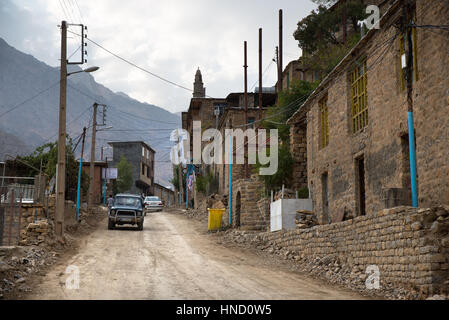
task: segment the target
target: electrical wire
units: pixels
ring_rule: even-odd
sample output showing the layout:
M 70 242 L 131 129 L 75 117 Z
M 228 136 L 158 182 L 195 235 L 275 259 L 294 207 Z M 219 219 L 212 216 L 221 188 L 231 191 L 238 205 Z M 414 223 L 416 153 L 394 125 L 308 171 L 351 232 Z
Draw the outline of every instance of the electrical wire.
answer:
M 98 47 L 117 58 L 118 59 L 144 72 L 165 82 L 175 86 L 182 89 L 186 90 L 193 93 L 193 89 L 188 88 L 173 81 L 167 79 L 138 65 L 134 63 L 129 60 L 124 58 L 108 49 L 103 46 L 97 42 L 87 37 L 86 39 Z M 79 36 L 79 35 L 72 31 L 67 30 L 70 32 Z M 206 95 L 206 97 L 211 98 L 213 97 L 211 97 Z
M 122 110 L 118 107 L 107 103 L 102 103 L 109 107 L 114 108 L 119 112 L 139 119 L 142 120 L 152 121 L 155 122 L 167 124 L 179 125 L 179 123 L 168 122 L 164 121 L 147 118 L 129 113 Z M 98 101 L 101 103 L 100 99 L 94 97 L 82 91 L 77 88 L 72 86 L 69 84 L 67 84 L 67 87 L 69 87 L 73 89 L 81 94 L 94 100 L 94 101 Z
M 6 111 L 0 114 L 0 118 L 12 111 L 16 109 L 30 101 L 36 98 L 42 94 L 48 91 L 60 83 L 60 81 L 57 81 L 49 87 L 39 92 L 31 97 L 12 107 Z
M 262 82 L 263 80 L 265 75 L 268 70 L 272 65 L 274 61 L 272 60 L 271 60 L 267 67 L 265 69 L 262 74 Z M 257 84 L 259 80 L 256 80 L 256 81 L 252 86 L 249 91 L 252 91 L 255 87 Z

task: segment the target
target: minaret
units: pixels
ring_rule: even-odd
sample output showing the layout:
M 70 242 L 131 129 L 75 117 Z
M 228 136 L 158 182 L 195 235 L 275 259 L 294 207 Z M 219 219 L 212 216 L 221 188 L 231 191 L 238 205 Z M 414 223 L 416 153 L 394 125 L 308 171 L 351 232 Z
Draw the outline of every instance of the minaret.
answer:
M 195 75 L 194 88 L 193 94 L 193 98 L 203 98 L 205 97 L 205 93 L 206 91 L 203 85 L 202 76 L 199 67 Z

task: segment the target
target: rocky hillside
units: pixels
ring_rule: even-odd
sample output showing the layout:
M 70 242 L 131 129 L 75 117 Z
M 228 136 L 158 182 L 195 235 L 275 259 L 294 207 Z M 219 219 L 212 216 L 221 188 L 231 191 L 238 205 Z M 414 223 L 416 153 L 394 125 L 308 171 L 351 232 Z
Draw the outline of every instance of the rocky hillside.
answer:
M 43 143 L 56 140 L 58 127 L 59 85 L 59 69 L 49 66 L 30 55 L 23 53 L 8 45 L 4 40 L 0 38 L 0 160 L 3 160 L 4 153 L 22 154 L 27 153 Z M 84 73 L 69 76 L 67 94 L 67 130 L 70 136 L 74 139 L 80 135 L 84 126 L 88 127 L 92 116 L 92 106 L 94 102 L 106 104 L 108 107 L 106 113 L 106 125 L 114 127 L 109 131 L 98 132 L 97 139 L 96 158 L 100 158 L 100 150 L 102 146 L 108 147 L 107 141 L 130 141 L 143 140 L 156 150 L 156 180 L 166 185 L 171 177 L 171 165 L 168 161 L 168 151 L 170 146 L 169 135 L 171 129 L 180 127 L 180 116 L 169 112 L 162 108 L 135 100 L 121 92 L 116 93 L 96 82 L 90 74 Z M 111 156 L 111 149 L 104 149 L 105 156 Z M 80 69 L 76 66 L 69 66 L 69 72 Z M 89 158 L 89 139 L 87 139 L 86 151 Z M 102 115 L 99 111 L 98 122 L 102 121 Z

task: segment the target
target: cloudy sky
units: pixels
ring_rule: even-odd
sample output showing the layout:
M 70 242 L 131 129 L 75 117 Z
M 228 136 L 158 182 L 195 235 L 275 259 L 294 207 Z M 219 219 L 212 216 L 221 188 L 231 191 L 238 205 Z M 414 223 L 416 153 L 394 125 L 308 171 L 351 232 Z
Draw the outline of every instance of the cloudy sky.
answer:
M 126 0 L 0 0 L 0 36 L 17 49 L 30 54 L 52 66 L 59 66 L 60 50 L 60 33 L 57 26 L 63 19 L 73 23 L 83 23 L 88 26 L 88 36 L 113 52 L 156 74 L 192 89 L 195 70 L 200 67 L 206 87 L 206 94 L 215 97 L 225 97 L 229 92 L 243 91 L 243 40 L 248 41 L 248 85 L 251 89 L 258 78 L 258 28 L 263 27 L 263 70 L 269 67 L 264 77 L 264 86 L 273 86 L 276 80 L 275 64 L 271 63 L 278 40 L 278 10 L 283 8 L 284 22 L 284 65 L 300 56 L 300 51 L 292 35 L 298 21 L 317 6 L 310 0 L 279 0 L 275 1 L 259 0 Z M 186 111 L 192 93 L 164 82 L 124 63 L 91 43 L 88 43 L 88 65 L 100 66 L 100 70 L 92 74 L 96 80 L 114 91 L 121 91 L 140 101 L 160 106 L 172 112 Z M 71 36 L 68 55 L 77 49 L 76 38 Z

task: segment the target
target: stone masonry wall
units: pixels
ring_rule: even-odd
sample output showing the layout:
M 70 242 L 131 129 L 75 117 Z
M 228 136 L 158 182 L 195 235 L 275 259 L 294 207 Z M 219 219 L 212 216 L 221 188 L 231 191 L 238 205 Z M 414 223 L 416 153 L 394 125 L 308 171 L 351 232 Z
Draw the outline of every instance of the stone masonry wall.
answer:
M 381 29 L 359 50 L 354 51 L 350 63 L 342 67 L 314 97 L 308 104 L 311 108 L 307 115 L 307 173 L 315 210 L 320 223 L 350 218 L 360 215 L 359 184 L 357 160 L 362 157 L 365 171 L 365 205 L 367 213 L 374 213 L 384 208 L 387 201 L 383 196 L 390 190 L 400 190 L 397 194 L 406 195 L 410 188 L 408 145 L 407 102 L 406 90 L 401 90 L 399 42 L 395 25 L 402 15 L 399 6 L 390 17 L 382 21 Z M 414 101 L 418 187 L 420 206 L 426 207 L 449 203 L 449 185 L 447 178 L 449 171 L 449 152 L 447 147 L 449 119 L 446 115 L 449 109 L 449 56 L 446 49 L 449 37 L 446 33 L 417 29 L 417 54 L 419 79 L 415 82 L 413 96 Z M 358 133 L 353 133 L 351 119 L 351 90 L 347 75 L 357 62 L 366 58 L 367 63 L 367 91 L 368 125 Z M 417 24 L 449 24 L 449 2 L 440 0 L 430 1 L 417 0 Z M 327 96 L 328 101 L 329 145 L 323 148 L 319 145 L 320 127 L 319 100 Z M 405 196 L 396 203 L 406 205 L 410 203 L 410 197 Z M 327 198 L 329 217 L 325 213 L 325 204 Z M 327 181 L 327 195 L 323 192 L 325 188 L 325 181 Z
M 263 204 L 259 204 L 258 202 L 261 198 L 263 189 L 263 182 L 259 181 L 257 176 L 253 175 L 250 179 L 243 179 L 237 180 L 233 183 L 232 198 L 232 223 L 233 227 L 239 227 L 244 230 L 265 231 L 269 223 L 269 219 L 267 222 L 266 212 L 263 208 Z M 229 210 L 227 210 L 223 221 L 228 225 Z
M 290 131 L 290 147 L 291 153 L 293 157 L 294 163 L 292 170 L 292 188 L 297 190 L 301 188 L 307 187 L 307 134 L 307 129 L 305 124 L 302 125 L 299 124 L 291 126 Z
M 310 228 L 261 234 L 261 238 L 266 242 L 279 248 L 287 250 L 302 260 L 311 260 L 327 257 L 335 257 L 348 268 L 365 270 L 370 264 L 379 267 L 380 277 L 380 286 L 393 286 L 397 288 L 403 288 L 420 293 L 423 298 L 433 294 L 447 294 L 449 289 L 449 206 L 430 209 L 417 209 L 409 207 L 400 207 L 384 210 L 372 215 L 356 217 L 355 219 L 328 225 L 321 225 Z

